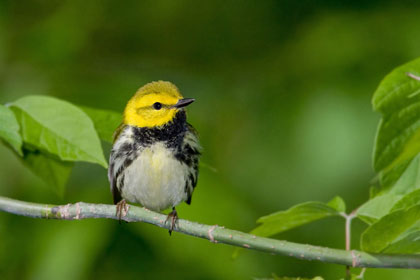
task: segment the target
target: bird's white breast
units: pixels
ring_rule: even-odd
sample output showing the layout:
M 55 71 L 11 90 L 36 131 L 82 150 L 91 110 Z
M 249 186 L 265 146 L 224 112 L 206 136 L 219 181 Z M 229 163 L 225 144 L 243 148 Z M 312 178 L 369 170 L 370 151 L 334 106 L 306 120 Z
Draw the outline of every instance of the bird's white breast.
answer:
M 173 152 L 165 146 L 161 141 L 150 146 L 143 149 L 140 154 L 124 171 L 124 184 L 122 190 L 122 197 L 131 202 L 141 204 L 145 207 L 152 210 L 159 211 L 175 206 L 188 198 L 185 188 L 188 172 L 188 167 L 174 157 Z

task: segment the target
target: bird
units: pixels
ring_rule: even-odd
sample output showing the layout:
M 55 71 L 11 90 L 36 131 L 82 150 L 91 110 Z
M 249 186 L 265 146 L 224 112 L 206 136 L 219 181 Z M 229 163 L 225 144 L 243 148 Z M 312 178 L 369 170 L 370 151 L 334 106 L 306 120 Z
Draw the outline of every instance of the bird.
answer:
M 191 203 L 193 192 L 197 184 L 199 169 L 199 161 L 202 149 L 198 137 L 198 133 L 187 121 L 185 107 L 194 102 L 194 98 L 183 98 L 178 88 L 170 82 L 164 81 L 155 81 L 142 86 L 128 102 L 124 110 L 122 124 L 114 131 L 114 138 L 109 160 L 108 177 L 113 198 L 119 220 L 128 210 L 127 202 L 140 204 L 147 209 L 159 212 L 172 207 L 172 211 L 168 214 L 166 222 L 170 220 L 169 235 L 174 230 L 178 217 L 175 207 L 182 202 Z

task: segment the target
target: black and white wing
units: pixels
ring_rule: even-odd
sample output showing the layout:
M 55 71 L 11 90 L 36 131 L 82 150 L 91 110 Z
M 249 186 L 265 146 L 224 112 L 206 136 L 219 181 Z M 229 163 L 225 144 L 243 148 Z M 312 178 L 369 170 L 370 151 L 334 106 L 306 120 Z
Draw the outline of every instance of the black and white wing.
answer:
M 126 139 L 131 137 L 131 131 L 129 126 L 121 125 L 114 134 L 114 143 L 110 155 L 108 174 L 108 178 L 110 183 L 110 186 L 113 197 L 114 204 L 117 204 L 122 198 L 121 192 L 124 185 L 124 170 L 131 164 L 135 157 L 135 150 L 134 145 L 132 139 Z
M 182 143 L 176 157 L 187 165 L 188 169 L 188 173 L 185 188 L 187 194 L 187 198 L 186 203 L 189 204 L 191 203 L 192 193 L 197 184 L 199 168 L 199 158 L 201 154 L 201 147 L 199 143 L 198 135 L 195 129 L 189 124 L 187 126 L 187 131 L 185 135 Z

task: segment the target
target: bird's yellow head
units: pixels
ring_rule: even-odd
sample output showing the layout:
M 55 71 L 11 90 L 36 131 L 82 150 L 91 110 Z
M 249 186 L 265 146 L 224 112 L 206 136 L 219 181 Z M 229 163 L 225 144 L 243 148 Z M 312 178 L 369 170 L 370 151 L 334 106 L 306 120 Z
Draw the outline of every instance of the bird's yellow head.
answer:
M 183 98 L 178 89 L 175 85 L 169 82 L 161 81 L 149 83 L 139 89 L 129 101 L 124 111 L 124 124 L 140 127 L 152 127 L 161 126 L 173 120 L 177 112 L 194 101 L 192 98 Z

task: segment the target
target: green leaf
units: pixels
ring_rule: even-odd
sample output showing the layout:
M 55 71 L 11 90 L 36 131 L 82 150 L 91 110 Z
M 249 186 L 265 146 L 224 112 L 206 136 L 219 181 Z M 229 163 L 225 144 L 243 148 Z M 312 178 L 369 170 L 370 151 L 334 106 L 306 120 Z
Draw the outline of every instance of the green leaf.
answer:
M 374 94 L 372 103 L 374 109 L 382 114 L 382 118 L 379 124 L 376 136 L 374 151 L 374 167 L 376 171 L 380 173 L 381 183 L 382 187 L 389 187 L 395 182 L 404 171 L 407 165 L 420 151 L 420 82 L 407 75 L 409 73 L 416 75 L 420 75 L 420 59 L 415 60 L 397 68 L 385 77 Z
M 24 165 L 28 167 L 33 173 L 44 181 L 55 192 L 60 196 L 63 196 L 65 188 L 66 183 L 70 175 L 72 168 L 74 164 L 72 162 L 62 161 L 51 156 L 45 154 L 39 151 L 31 151 L 25 149 L 23 159 Z
M 21 137 L 19 133 L 19 125 L 12 111 L 6 106 L 0 105 L 0 138 L 10 145 L 19 155 L 23 156 L 21 148 L 22 146 L 22 141 Z
M 400 239 L 395 242 L 391 244 L 384 250 L 383 251 L 384 253 L 393 254 L 410 254 L 419 253 L 420 251 L 420 228 L 415 228 L 405 233 Z
M 62 160 L 67 161 L 84 161 L 99 164 L 106 168 L 107 164 L 104 157 L 100 141 L 90 118 L 81 110 L 75 106 L 65 101 L 50 97 L 44 96 L 29 96 L 20 99 L 14 102 L 11 107 L 15 114 L 17 119 L 20 124 L 23 141 L 27 144 L 45 152 L 56 155 Z
M 383 79 L 374 94 L 372 101 L 374 109 L 384 114 L 394 112 L 399 109 L 405 107 L 406 104 L 404 99 L 411 98 L 420 102 L 419 89 L 415 79 L 407 76 L 407 72 L 420 77 L 420 57 L 403 65 L 396 68 Z
M 420 204 L 420 189 L 418 189 L 406 195 L 398 201 L 398 202 L 394 204 L 390 212 L 410 208 L 418 204 Z
M 420 154 L 413 159 L 411 161 L 398 179 L 394 184 L 389 190 L 390 193 L 399 194 L 406 194 L 416 189 L 420 189 L 420 176 L 419 172 L 420 168 Z
M 420 218 L 420 205 L 416 205 L 408 209 L 401 210 L 395 211 L 383 217 L 377 222 L 373 224 L 362 234 L 361 239 L 361 248 L 366 251 L 371 252 L 380 252 L 396 241 L 408 230 L 415 225 Z
M 417 155 L 410 163 L 409 165 L 394 184 L 394 185 L 385 192 L 376 196 L 372 199 L 368 201 L 359 208 L 357 212 L 357 216 L 369 224 L 371 224 L 375 222 L 392 211 L 396 210 L 394 206 L 398 202 L 404 197 L 410 194 L 415 190 L 420 188 L 420 175 L 418 171 L 420 170 L 420 155 Z
M 121 114 L 113 111 L 98 109 L 88 107 L 80 106 L 79 108 L 83 110 L 92 120 L 100 138 L 105 141 L 112 143 L 113 141 L 113 134 L 114 132 L 120 124 L 122 120 Z
M 363 204 L 357 211 L 357 216 L 364 221 L 369 224 L 371 224 L 377 221 L 381 218 L 389 213 L 394 205 L 398 201 L 404 196 L 388 193 L 378 196 L 377 196 Z
M 336 210 L 336 211 L 345 213 L 346 209 L 346 206 L 344 200 L 339 196 L 337 196 L 332 199 L 332 200 L 327 203 L 328 206 Z
M 378 173 L 378 176 L 381 187 L 379 189 L 378 187 L 378 192 L 389 190 L 399 179 L 404 173 L 410 164 L 411 164 L 412 160 L 407 160 L 398 165 L 390 167 L 385 170 Z
M 262 224 L 250 232 L 253 234 L 261 236 L 271 236 L 285 231 L 323 218 L 331 216 L 339 215 L 339 212 L 345 208 L 344 203 L 341 198 L 335 198 L 327 204 L 320 202 L 308 202 L 296 205 L 285 211 L 281 211 L 259 218 L 257 222 Z
M 369 199 L 372 199 L 377 196 L 380 195 L 380 188 L 378 186 L 374 186 L 374 185 L 370 187 L 369 190 Z

